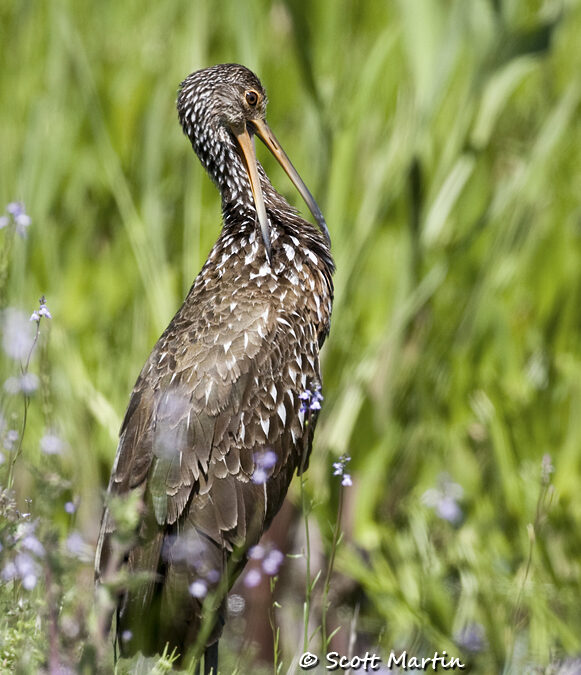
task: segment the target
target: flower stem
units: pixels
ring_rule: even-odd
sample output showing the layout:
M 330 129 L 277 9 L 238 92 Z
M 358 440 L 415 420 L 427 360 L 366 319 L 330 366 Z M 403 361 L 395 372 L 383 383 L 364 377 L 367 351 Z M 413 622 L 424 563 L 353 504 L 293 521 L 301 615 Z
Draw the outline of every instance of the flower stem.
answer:
M 17 447 L 13 454 L 10 464 L 7 480 L 7 486 L 9 490 L 13 487 L 15 464 L 22 451 L 24 435 L 27 423 L 27 417 L 30 398 L 28 394 L 23 394 L 23 414 L 20 434 Z M 21 366 L 21 375 L 27 375 L 32 354 L 38 342 L 40 331 L 40 320 L 37 323 L 35 336 L 25 362 Z
M 305 529 L 305 556 L 306 570 L 305 574 L 306 578 L 305 592 L 304 613 L 303 619 L 304 623 L 303 652 L 308 651 L 309 639 L 309 622 L 311 595 L 312 591 L 311 580 L 310 557 L 311 556 L 310 543 L 309 516 L 307 505 L 307 498 L 305 486 L 304 472 L 301 476 L 301 503 Z
M 323 590 L 321 617 L 322 639 L 322 650 L 325 654 L 328 649 L 327 618 L 327 613 L 329 604 L 328 599 L 331 578 L 334 566 L 335 558 L 339 540 L 342 517 L 344 488 L 341 486 L 339 492 L 339 496 L 336 521 L 333 533 L 333 537 L 329 560 Z

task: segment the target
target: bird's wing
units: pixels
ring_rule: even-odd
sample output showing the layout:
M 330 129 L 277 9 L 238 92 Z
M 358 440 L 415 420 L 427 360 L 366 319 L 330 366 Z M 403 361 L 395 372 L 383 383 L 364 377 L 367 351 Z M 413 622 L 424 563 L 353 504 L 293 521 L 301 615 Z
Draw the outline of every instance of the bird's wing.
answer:
M 308 334 L 310 328 L 297 311 L 290 315 L 280 315 L 273 304 L 251 297 L 233 314 L 231 298 L 199 308 L 195 325 L 179 312 L 158 342 L 136 383 L 121 430 L 120 441 L 109 488 L 112 495 L 141 491 L 146 512 L 141 528 L 142 544 L 150 541 L 148 556 L 159 557 L 163 531 L 179 520 L 187 504 L 192 504 L 184 516 L 191 525 L 221 546 L 230 549 L 239 542 L 248 542 L 248 528 L 258 512 L 262 513 L 256 529 L 262 531 L 282 502 L 292 473 L 301 461 L 300 454 L 308 451 L 315 419 L 305 435 L 304 416 L 300 411 L 299 393 L 319 382 L 317 336 Z M 268 492 L 264 485 L 252 481 L 255 464 L 267 449 L 276 452 L 276 465 L 269 468 Z M 115 524 L 109 514 L 104 513 L 101 540 L 114 531 Z M 97 575 L 101 574 L 105 566 L 102 540 L 97 560 Z M 218 322 L 229 328 L 218 335 L 208 327 Z M 299 452 L 299 457 L 289 461 L 289 454 Z

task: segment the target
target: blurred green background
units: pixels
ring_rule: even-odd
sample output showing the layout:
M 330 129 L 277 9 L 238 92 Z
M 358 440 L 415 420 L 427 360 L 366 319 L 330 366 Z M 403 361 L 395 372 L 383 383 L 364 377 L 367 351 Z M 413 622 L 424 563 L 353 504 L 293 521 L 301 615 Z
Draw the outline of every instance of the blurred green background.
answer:
M 330 545 L 339 489 L 330 464 L 348 452 L 354 485 L 346 490 L 343 530 L 332 587 L 334 621 L 356 637 L 354 653 L 402 651 L 426 657 L 445 649 L 479 673 L 557 672 L 561 661 L 581 654 L 581 2 L 577 0 L 386 0 L 379 2 L 332 0 L 169 1 L 5 0 L 0 5 L 0 207 L 21 199 L 32 220 L 26 240 L 0 230 L 2 305 L 32 313 L 43 293 L 54 319 L 41 322 L 41 339 L 30 365 L 41 385 L 30 401 L 22 454 L 16 465 L 17 508 L 48 524 L 56 552 L 71 532 L 81 532 L 88 549 L 62 579 L 74 579 L 51 610 L 50 580 L 30 591 L 4 582 L 0 664 L 15 669 L 28 639 L 38 641 L 38 660 L 54 649 L 74 661 L 76 632 L 66 622 L 86 613 L 91 592 L 91 555 L 120 423 L 133 383 L 151 348 L 181 302 L 220 230 L 220 197 L 200 167 L 176 120 L 175 97 L 178 83 L 192 70 L 219 62 L 242 62 L 258 74 L 269 93 L 268 121 L 324 211 L 332 236 L 337 270 L 332 332 L 324 350 L 325 400 L 307 483 L 323 549 Z M 23 396 L 2 390 L 4 476 L 11 461 L 5 433 L 22 422 Z M 276 187 L 303 208 L 277 163 L 259 147 L 259 155 Z M 63 439 L 63 453 L 49 456 L 38 447 L 47 430 Z M 284 673 L 301 650 L 283 637 Z M 3 381 L 18 372 L 18 363 L 3 354 L 0 369 Z M 64 631 L 59 648 L 49 636 L 51 627 Z M 63 511 L 67 500 L 79 505 L 73 517 Z

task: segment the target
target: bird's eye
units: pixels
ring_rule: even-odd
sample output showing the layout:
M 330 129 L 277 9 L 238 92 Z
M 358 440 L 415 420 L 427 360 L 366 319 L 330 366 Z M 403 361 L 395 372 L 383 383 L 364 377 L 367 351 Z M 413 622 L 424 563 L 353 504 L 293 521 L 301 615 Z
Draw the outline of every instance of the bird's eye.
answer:
M 245 93 L 246 102 L 252 107 L 254 107 L 257 105 L 259 98 L 257 92 L 253 90 L 250 90 Z

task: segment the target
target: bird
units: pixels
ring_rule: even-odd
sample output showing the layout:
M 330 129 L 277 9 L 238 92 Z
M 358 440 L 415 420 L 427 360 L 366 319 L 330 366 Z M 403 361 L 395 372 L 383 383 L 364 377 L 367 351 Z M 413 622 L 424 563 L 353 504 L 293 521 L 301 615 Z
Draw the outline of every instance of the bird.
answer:
M 307 470 L 322 394 L 320 351 L 330 330 L 334 269 L 329 232 L 319 207 L 266 122 L 267 95 L 258 77 L 241 64 L 221 64 L 193 72 L 179 85 L 177 101 L 179 122 L 204 168 L 220 192 L 223 223 L 220 234 L 183 303 L 159 339 L 137 378 L 122 425 L 102 517 L 95 564 L 96 586 L 114 588 L 103 630 L 107 634 L 116 616 L 114 641 L 121 657 L 161 653 L 166 648 L 178 655 L 178 664 L 204 659 L 204 673 L 217 672 L 219 640 L 226 617 L 226 594 L 283 503 L 292 477 Z M 315 224 L 303 218 L 273 186 L 256 157 L 254 141 L 257 136 L 280 163 L 313 215 Z M 118 502 L 135 506 L 130 535 L 121 532 Z

